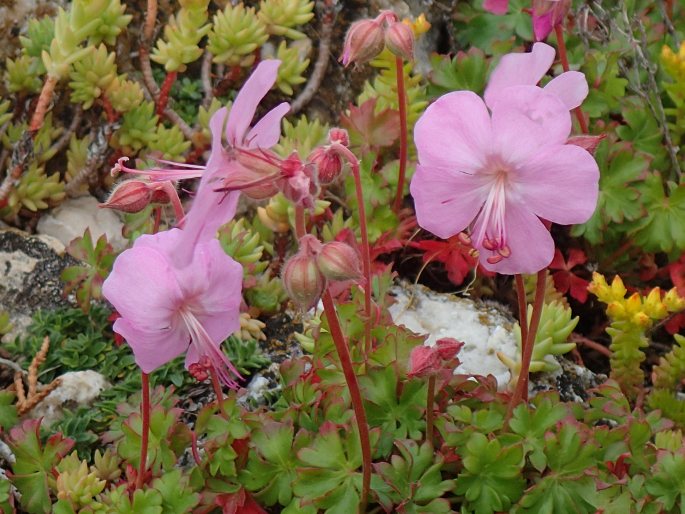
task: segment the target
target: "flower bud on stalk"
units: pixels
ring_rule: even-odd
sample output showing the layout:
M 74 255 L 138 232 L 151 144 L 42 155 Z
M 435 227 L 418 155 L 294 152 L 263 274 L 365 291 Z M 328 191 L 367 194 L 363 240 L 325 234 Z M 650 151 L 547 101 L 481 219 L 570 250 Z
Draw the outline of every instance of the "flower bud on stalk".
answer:
M 411 28 L 406 24 L 399 21 L 396 21 L 389 24 L 385 31 L 385 45 L 393 54 L 407 61 L 412 61 L 414 57 L 414 35 Z
M 124 181 L 117 185 L 106 202 L 100 205 L 103 208 L 109 208 L 129 213 L 134 213 L 139 212 L 152 202 L 159 203 L 169 203 L 170 199 L 167 193 L 161 187 L 160 183 L 155 184 L 140 180 L 133 179 Z
M 320 184 L 326 185 L 331 183 L 341 174 L 343 167 L 343 161 L 341 156 L 336 152 L 326 147 L 316 147 L 307 158 L 309 162 L 316 166 L 318 180 Z
M 383 50 L 384 44 L 384 32 L 382 20 L 374 19 L 366 19 L 355 22 L 351 25 L 347 33 L 343 49 L 343 54 L 340 60 L 345 67 L 353 62 L 361 64 L 369 61 L 375 57 Z
M 346 243 L 334 241 L 324 244 L 316 259 L 317 264 L 321 273 L 328 279 L 339 281 L 361 278 L 360 262 L 356 251 Z
M 319 268 L 316 261 L 317 255 L 321 249 L 321 244 L 315 237 L 308 235 L 300 239 L 300 250 L 285 263 L 282 273 L 282 281 L 287 294 L 297 307 L 305 311 L 311 309 L 319 300 L 326 285 L 326 280 Z

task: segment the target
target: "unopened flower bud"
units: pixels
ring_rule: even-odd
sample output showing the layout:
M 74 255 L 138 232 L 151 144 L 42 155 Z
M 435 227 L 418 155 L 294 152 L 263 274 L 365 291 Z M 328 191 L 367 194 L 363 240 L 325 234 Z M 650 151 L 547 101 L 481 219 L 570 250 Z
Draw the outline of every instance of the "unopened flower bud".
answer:
M 384 44 L 384 29 L 381 21 L 368 19 L 364 19 L 356 22 L 351 25 L 346 36 L 343 49 L 343 53 L 340 60 L 345 67 L 354 62 L 359 64 L 367 62 L 374 58 L 383 50 Z
M 455 358 L 458 353 L 465 344 L 453 338 L 442 338 L 436 341 L 436 349 L 440 358 L 444 360 L 450 360 Z
M 117 185 L 106 202 L 100 205 L 101 208 L 109 208 L 129 213 L 141 212 L 153 199 L 153 193 L 160 193 L 168 202 L 168 196 L 162 191 L 155 191 L 147 182 L 139 180 L 126 180 Z
M 413 348 L 410 354 L 409 367 L 409 377 L 426 377 L 437 374 L 440 369 L 440 360 L 438 354 L 433 347 L 421 345 Z
M 330 129 L 328 135 L 328 139 L 330 143 L 336 143 L 341 145 L 345 147 L 349 147 L 349 136 L 348 131 L 342 128 L 335 127 Z
M 304 236 L 300 241 L 300 248 L 297 254 L 292 257 L 285 263 L 282 273 L 282 281 L 287 294 L 297 307 L 305 311 L 311 309 L 319 300 L 327 283 L 318 266 L 316 258 L 321 248 L 321 243 L 312 236 Z
M 407 61 L 413 60 L 414 56 L 414 35 L 410 27 L 402 22 L 397 21 L 389 24 L 385 31 L 385 45 L 393 54 Z
M 346 280 L 359 278 L 361 275 L 359 259 L 357 253 L 352 247 L 345 243 L 337 241 L 335 241 L 324 244 L 317 257 L 317 263 L 320 271 L 328 280 Z
M 334 181 L 340 174 L 343 168 L 343 161 L 341 156 L 336 152 L 324 147 L 317 147 L 312 151 L 307 160 L 311 163 L 316 166 L 318 180 L 320 184 L 327 185 Z

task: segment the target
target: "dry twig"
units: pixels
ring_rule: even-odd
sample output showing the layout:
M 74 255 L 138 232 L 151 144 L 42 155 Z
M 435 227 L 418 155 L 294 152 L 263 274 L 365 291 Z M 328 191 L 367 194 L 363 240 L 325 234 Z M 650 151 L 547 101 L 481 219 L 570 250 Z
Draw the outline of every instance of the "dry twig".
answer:
M 14 386 L 17 397 L 17 413 L 21 416 L 29 412 L 54 390 L 60 385 L 60 380 L 56 379 L 47 385 L 38 390 L 38 372 L 39 368 L 46 359 L 50 343 L 49 337 L 46 335 L 40 349 L 33 358 L 28 370 L 28 393 L 24 386 L 22 371 L 17 371 L 14 376 Z

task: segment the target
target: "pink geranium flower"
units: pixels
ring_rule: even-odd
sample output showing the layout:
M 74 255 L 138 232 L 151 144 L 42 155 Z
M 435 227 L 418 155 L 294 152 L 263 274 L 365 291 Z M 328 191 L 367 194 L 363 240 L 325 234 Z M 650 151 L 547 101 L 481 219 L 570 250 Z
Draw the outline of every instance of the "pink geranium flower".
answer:
M 542 79 L 554 62 L 556 53 L 554 48 L 544 43 L 535 43 L 530 53 L 510 53 L 503 56 L 498 64 L 491 74 L 484 95 L 485 103 L 491 108 L 498 100 L 508 98 L 507 88 L 514 86 L 535 86 Z M 588 94 L 589 89 L 584 74 L 576 71 L 569 71 L 561 74 L 545 85 L 544 90 L 555 95 L 561 100 L 568 110 L 578 107 Z
M 157 234 L 140 236 L 131 248 L 125 251 L 116 259 L 112 271 L 102 286 L 104 295 L 120 314 L 113 326 L 115 332 L 124 337 L 133 350 L 136 362 L 144 373 L 149 373 L 186 351 L 185 368 L 201 360 L 211 362 L 223 383 L 230 387 L 238 387 L 234 379 L 241 376 L 220 349 L 220 343 L 239 328 L 239 312 L 243 274 L 242 267 L 225 253 L 216 239 L 204 241 L 193 247 L 189 264 L 183 267 L 176 265 L 175 257 L 183 236 L 182 229 L 174 229 Z
M 444 95 L 429 107 L 415 125 L 415 138 L 419 162 L 410 187 L 420 226 L 440 237 L 446 239 L 468 228 L 482 264 L 486 269 L 505 274 L 534 273 L 547 266 L 554 256 L 554 243 L 542 220 L 563 224 L 583 223 L 593 214 L 597 202 L 599 170 L 593 157 L 579 146 L 566 144 L 571 128 L 571 121 L 567 106 L 555 94 L 534 86 L 507 87 L 507 95 L 491 101 L 491 113 L 481 98 L 471 92 L 459 91 Z
M 542 41 L 551 33 L 555 26 L 562 23 L 570 4 L 570 0 L 533 0 L 531 13 L 534 36 L 536 41 Z M 501 15 L 506 14 L 509 4 L 509 0 L 485 0 L 483 6 L 484 9 L 494 14 Z

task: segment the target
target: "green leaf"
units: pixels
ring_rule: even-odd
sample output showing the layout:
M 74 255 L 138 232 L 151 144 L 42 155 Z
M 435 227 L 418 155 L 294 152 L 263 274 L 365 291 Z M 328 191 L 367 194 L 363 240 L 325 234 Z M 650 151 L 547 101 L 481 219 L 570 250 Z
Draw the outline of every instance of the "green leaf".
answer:
M 470 90 L 480 95 L 484 91 L 489 64 L 483 52 L 477 48 L 473 47 L 467 52 L 460 52 L 452 59 L 446 55 L 434 54 L 431 58 L 432 71 L 429 77 L 432 85 L 428 91 L 435 97 L 452 91 L 463 90 Z
M 680 513 L 685 507 L 683 501 L 685 498 L 685 457 L 681 454 L 676 454 L 664 453 L 657 463 L 653 473 L 648 476 L 645 486 L 648 492 L 657 500 L 662 503 L 666 509 L 672 509 L 678 501 L 680 505 Z
M 636 244 L 640 245 L 645 251 L 661 251 L 669 253 L 678 253 L 685 248 L 685 184 L 677 185 L 671 182 L 667 183 L 668 193 L 664 190 L 661 177 L 657 174 L 652 174 L 645 181 L 645 189 L 643 193 L 643 200 L 646 210 L 646 215 L 637 222 L 633 235 Z

